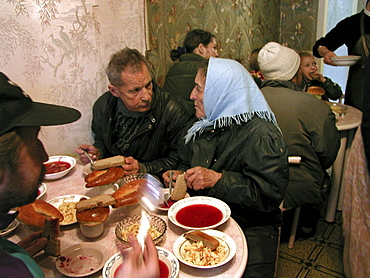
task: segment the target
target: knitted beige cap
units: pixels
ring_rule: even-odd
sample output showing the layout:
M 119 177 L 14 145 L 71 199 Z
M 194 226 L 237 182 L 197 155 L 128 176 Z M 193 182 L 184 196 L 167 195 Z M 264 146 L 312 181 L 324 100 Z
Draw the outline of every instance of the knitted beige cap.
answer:
M 300 58 L 297 52 L 290 48 L 283 46 L 278 43 L 274 42 L 269 42 L 259 51 L 258 58 L 259 67 L 263 74 L 265 79 L 274 80 L 290 80 L 294 77 L 298 70 L 300 65 Z

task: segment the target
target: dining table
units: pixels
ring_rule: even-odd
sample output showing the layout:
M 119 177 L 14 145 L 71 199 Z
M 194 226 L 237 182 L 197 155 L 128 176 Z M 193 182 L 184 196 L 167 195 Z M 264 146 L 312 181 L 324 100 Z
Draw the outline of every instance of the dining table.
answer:
M 120 241 L 115 234 L 116 225 L 129 216 L 140 214 L 142 208 L 137 204 L 117 208 L 111 208 L 110 214 L 108 220 L 104 222 L 104 230 L 103 234 L 96 238 L 87 238 L 82 234 L 79 224 L 77 223 L 60 227 L 61 252 L 71 246 L 87 242 L 92 242 L 98 246 L 103 246 L 107 250 L 109 258 L 119 252 L 118 246 Z M 188 266 L 180 262 L 179 278 L 196 277 L 221 277 L 225 278 L 242 276 L 247 264 L 248 255 L 247 242 L 243 232 L 234 219 L 230 217 L 227 221 L 215 229 L 220 231 L 228 235 L 234 240 L 237 247 L 235 256 L 226 264 L 216 267 L 208 269 L 202 269 Z M 110 194 L 114 191 L 113 186 L 104 186 L 89 188 L 85 188 L 84 175 L 84 166 L 78 161 L 74 168 L 65 176 L 56 180 L 45 180 L 46 190 L 45 194 L 41 198 L 42 200 L 49 201 L 57 197 L 74 194 L 82 195 L 92 197 L 104 194 Z M 173 253 L 173 247 L 174 243 L 186 230 L 177 226 L 170 221 L 167 216 L 167 211 L 156 211 L 154 214 L 158 216 L 164 220 L 167 226 L 167 230 L 163 239 L 157 245 Z M 56 257 L 47 256 L 43 251 L 34 257 L 41 268 L 46 277 L 66 277 L 56 269 Z M 21 223 L 7 238 L 13 242 L 17 242 L 36 230 Z M 102 269 L 87 277 L 102 277 Z
M 355 132 L 362 122 L 362 112 L 354 107 L 347 105 L 345 105 L 347 108 L 345 113 L 337 117 L 336 123 L 340 136 L 340 146 L 335 162 L 333 163 L 331 177 L 331 191 L 328 200 L 327 209 L 325 219 L 328 222 L 333 222 L 335 219 L 336 210 L 342 210 L 344 189 L 343 185 L 345 177 L 344 174 L 347 166 L 349 154 L 350 153 L 353 140 Z

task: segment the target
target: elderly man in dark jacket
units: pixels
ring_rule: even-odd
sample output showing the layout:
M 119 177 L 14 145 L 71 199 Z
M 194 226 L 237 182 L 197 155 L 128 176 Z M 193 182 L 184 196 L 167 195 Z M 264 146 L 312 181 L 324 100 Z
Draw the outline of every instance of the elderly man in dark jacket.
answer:
M 243 277 L 273 277 L 278 241 L 278 228 L 281 223 L 281 213 L 279 206 L 283 200 L 286 187 L 288 183 L 288 172 L 287 153 L 281 132 L 277 126 L 274 115 L 268 105 L 253 79 L 243 66 L 236 61 L 211 57 L 208 64 L 200 68 L 195 79 L 196 85 L 190 96 L 194 103 L 198 121 L 187 126 L 184 131 L 185 139 L 181 138 L 179 142 L 178 153 L 181 162 L 173 177 L 174 181 L 178 175 L 184 171 L 189 193 L 193 195 L 202 195 L 211 196 L 222 200 L 230 206 L 232 216 L 242 228 L 248 242 L 248 263 Z M 163 177 L 167 183 L 169 179 L 167 171 Z
M 176 142 L 183 127 L 191 116 L 184 106 L 168 94 L 162 91 L 153 81 L 149 69 L 148 61 L 135 49 L 126 48 L 113 55 L 107 69 L 108 78 L 110 82 L 109 91 L 102 95 L 94 104 L 93 113 L 92 130 L 95 136 L 94 146 L 86 145 L 81 145 L 82 148 L 87 150 L 90 156 L 94 159 L 122 155 L 126 157 L 123 167 L 127 175 L 139 172 L 146 172 L 156 175 L 160 175 L 166 170 L 175 167 L 178 162 L 176 155 Z M 80 149 L 75 149 L 80 155 L 81 161 L 86 163 L 90 162 Z
M 289 183 L 284 201 L 284 208 L 301 207 L 301 215 L 307 212 L 307 216 L 302 216 L 299 218 L 307 221 L 301 224 L 304 228 L 301 235 L 306 231 L 308 236 L 313 234 L 319 217 L 319 213 L 324 201 L 324 196 L 330 185 L 330 180 L 326 170 L 334 163 L 340 144 L 340 136 L 335 124 L 335 116 L 328 105 L 314 96 L 300 91 L 299 86 L 301 81 L 300 57 L 294 50 L 271 41 L 261 49 L 258 56 L 258 60 L 260 68 L 266 79 L 262 84 L 261 90 L 275 115 L 287 145 L 289 156 L 301 156 L 301 164 L 291 164 Z

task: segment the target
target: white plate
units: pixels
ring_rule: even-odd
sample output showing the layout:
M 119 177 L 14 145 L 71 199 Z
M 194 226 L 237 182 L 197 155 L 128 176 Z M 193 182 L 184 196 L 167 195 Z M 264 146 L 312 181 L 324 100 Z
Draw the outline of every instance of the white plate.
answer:
M 171 222 L 176 225 L 187 230 L 196 230 L 211 229 L 216 227 L 226 222 L 229 218 L 231 214 L 231 211 L 228 205 L 224 202 L 218 199 L 212 197 L 200 196 L 192 197 L 183 199 L 178 201 L 171 206 L 168 212 L 168 217 Z M 176 218 L 176 214 L 182 209 L 188 206 L 195 205 L 199 204 L 204 204 L 212 206 L 218 208 L 222 212 L 223 216 L 220 222 L 216 223 L 216 224 L 204 227 L 191 227 L 185 226 L 179 223 Z
M 332 63 L 338 66 L 351 66 L 355 64 L 355 63 L 361 59 L 361 56 L 338 56 L 336 57 L 332 57 L 329 59 L 333 62 Z
M 47 189 L 47 187 L 45 183 L 41 183 L 41 184 L 38 189 L 40 193 L 39 194 L 37 197 L 37 199 L 40 199 L 45 193 Z
M 58 271 L 65 275 L 69 277 L 84 277 L 92 274 L 98 271 L 103 267 L 106 262 L 108 258 L 108 250 L 104 247 L 95 243 L 83 243 L 74 245 L 66 249 L 61 252 L 61 256 L 56 260 L 56 267 Z M 64 257 L 66 260 L 62 261 Z
M 57 156 L 50 156 L 48 161 L 47 161 L 43 164 L 60 161 L 66 162 L 70 164 L 70 167 L 67 169 L 63 171 L 51 174 L 45 174 L 44 180 L 53 180 L 58 179 L 65 176 L 66 175 L 70 172 L 70 170 L 74 168 L 76 163 L 76 159 L 72 157 L 68 156 L 59 155 Z
M 48 201 L 47 202 L 52 205 L 58 209 L 60 205 L 64 202 L 73 202 L 77 203 L 78 202 L 83 198 L 90 199 L 88 196 L 72 194 L 70 195 L 68 195 L 57 197 Z M 66 222 L 63 221 L 59 223 L 62 226 L 70 225 L 75 223 L 78 221 Z
M 177 278 L 179 273 L 180 266 L 178 261 L 176 257 L 175 257 L 173 253 L 163 248 L 157 246 L 156 249 L 157 248 L 159 259 L 163 261 L 167 266 L 170 271 L 170 274 L 168 278 Z M 105 265 L 104 266 L 102 273 L 102 277 L 105 278 L 114 278 L 115 271 L 116 271 L 119 266 L 123 263 L 123 261 L 121 253 L 116 253 L 116 254 L 109 258 Z
M 195 265 L 190 262 L 185 260 L 183 256 L 185 246 L 191 244 L 191 241 L 185 239 L 184 234 L 179 237 L 174 243 L 173 247 L 173 251 L 176 257 L 183 263 L 187 265 L 192 267 L 204 269 L 208 269 L 218 267 L 223 265 L 227 263 L 235 256 L 236 252 L 236 244 L 234 240 L 228 235 L 220 231 L 216 230 L 202 230 L 202 232 L 214 237 L 219 241 L 220 245 L 225 247 L 228 252 L 226 258 L 217 265 L 209 266 L 201 266 Z
M 161 197 L 161 202 L 159 203 L 164 204 L 164 200 L 163 199 L 165 194 L 169 192 L 169 188 L 161 188 L 161 194 L 160 199 Z M 169 209 L 170 208 L 166 208 L 158 206 L 157 209 L 160 211 L 168 211 Z M 191 196 L 187 193 L 186 192 L 185 198 L 189 198 Z
M 0 230 L 0 236 L 5 236 L 9 234 L 18 227 L 19 223 L 20 222 L 16 219 L 15 219 L 9 224 L 10 225 L 3 230 Z

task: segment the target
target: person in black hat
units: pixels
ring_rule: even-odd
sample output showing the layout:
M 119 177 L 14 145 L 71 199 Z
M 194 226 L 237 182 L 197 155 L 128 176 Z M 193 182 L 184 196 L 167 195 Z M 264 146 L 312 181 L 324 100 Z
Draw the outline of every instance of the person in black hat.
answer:
M 47 161 L 48 157 L 42 143 L 37 137 L 41 126 L 59 125 L 74 122 L 80 118 L 80 112 L 72 108 L 35 102 L 18 86 L 4 74 L 0 72 L 0 230 L 4 229 L 17 217 L 17 212 L 11 211 L 11 208 L 25 205 L 32 202 L 36 199 L 39 186 L 44 177 L 45 169 L 43 162 Z M 41 231 L 30 235 L 21 241 L 17 245 L 0 236 L 0 272 L 8 277 L 44 277 L 41 269 L 31 257 L 42 249 L 47 242 L 47 238 L 41 238 Z

